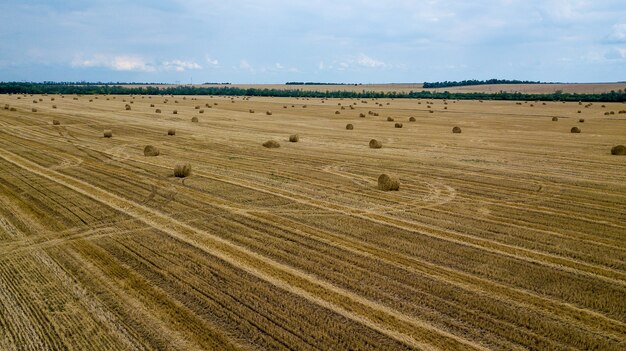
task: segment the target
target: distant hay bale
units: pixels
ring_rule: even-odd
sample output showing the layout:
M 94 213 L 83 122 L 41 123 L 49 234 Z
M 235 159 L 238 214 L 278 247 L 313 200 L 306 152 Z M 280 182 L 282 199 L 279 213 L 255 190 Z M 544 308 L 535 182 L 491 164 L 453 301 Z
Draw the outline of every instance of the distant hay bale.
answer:
M 131 110 L 131 106 L 128 104 L 125 105 L 125 110 Z
M 461 133 L 461 128 L 457 126 L 455 126 L 452 130 L 453 133 Z
M 283 105 L 283 108 L 286 109 L 287 107 L 287 105 Z
M 110 130 L 104 130 L 103 135 L 106 138 L 111 138 L 112 136 L 112 131 Z
M 303 105 L 302 108 L 307 108 L 307 105 Z
M 610 112 L 605 112 L 604 115 L 610 115 Z
M 580 123 L 584 123 L 585 121 L 585 119 L 584 118 L 580 118 L 579 121 Z
M 579 113 L 579 114 L 583 112 L 580 110 L 578 110 L 577 113 Z
M 621 110 L 617 112 L 619 113 L 617 114 L 626 114 L 626 110 Z
M 55 109 L 57 108 L 57 105 L 52 105 L 52 108 Z
M 609 113 L 610 115 L 614 115 L 616 113 L 614 111 L 610 111 Z
M 378 178 L 378 189 L 385 191 L 398 191 L 400 186 L 399 181 L 395 176 L 393 176 L 386 174 L 381 174 Z
M 336 110 L 338 111 L 335 111 L 336 116 L 337 115 L 340 114 L 340 111 Z
M 10 106 L 7 104 L 5 104 L 4 107 L 5 110 L 9 110 Z
M 161 109 L 157 109 L 156 108 L 155 113 L 161 113 L 162 112 Z
M 558 121 L 558 117 L 552 117 L 552 121 Z
M 579 133 L 581 132 L 580 128 L 576 127 L 572 127 L 570 131 L 572 132 L 570 133 Z
M 178 114 L 177 110 L 173 110 L 173 114 Z
M 249 113 L 254 113 L 255 111 L 253 109 L 249 109 Z
M 395 123 L 395 128 L 402 128 L 403 126 L 403 124 L 398 122 Z
M 167 134 L 169 136 L 174 136 L 176 133 L 175 129 L 168 129 Z
M 272 112 L 270 111 L 266 111 L 266 115 L 272 115 Z
M 375 149 L 383 148 L 382 147 L 382 143 L 379 141 L 375 139 L 371 139 L 369 143 L 369 147 Z
M 196 104 L 195 109 L 200 109 L 200 107 L 201 106 L 197 105 Z
M 193 122 L 197 123 L 199 121 L 197 117 L 193 116 L 195 117 L 192 117 L 191 122 Z
M 291 142 L 298 142 L 299 140 L 299 135 L 297 134 L 292 134 L 294 135 L 290 135 L 289 140 Z
M 370 115 L 373 115 L 374 113 L 374 112 L 370 110 L 369 112 L 368 110 L 368 114 Z
M 374 111 L 373 116 L 379 116 L 379 113 L 375 112 Z
M 391 121 L 389 122 L 394 121 L 394 118 L 390 117 L 387 117 L 387 121 Z
M 354 127 L 353 124 L 347 124 L 346 126 L 346 130 L 353 130 Z
M 345 110 L 345 107 L 343 106 L 342 105 L 340 109 L 342 110 Z
M 12 112 L 17 111 L 15 107 L 12 107 L 8 110 Z
M 160 153 L 159 149 L 157 147 L 150 145 L 146 145 L 143 152 L 144 154 L 144 156 L 158 156 Z
M 434 110 L 429 110 L 429 113 L 434 113 Z
M 622 145 L 618 145 L 611 148 L 611 154 L 614 155 L 626 155 L 626 146 Z
M 191 166 L 188 162 L 184 164 L 177 164 L 174 168 L 174 176 L 177 177 L 182 178 L 187 177 L 191 175 Z
M 411 122 L 415 122 L 416 120 L 416 118 L 414 117 L 410 117 L 409 120 Z
M 360 113 L 359 116 L 359 117 L 364 118 L 365 116 L 365 114 L 364 113 Z
M 55 125 L 60 125 L 60 121 L 59 121 L 55 119 L 54 118 L 52 122 L 54 126 Z
M 37 112 L 37 109 L 36 108 L 32 108 L 31 111 L 33 112 Z
M 280 145 L 277 141 L 273 140 L 269 140 L 265 142 L 262 145 L 267 148 L 279 148 L 280 146 Z
M 154 104 L 150 104 L 150 107 L 155 107 L 155 105 Z

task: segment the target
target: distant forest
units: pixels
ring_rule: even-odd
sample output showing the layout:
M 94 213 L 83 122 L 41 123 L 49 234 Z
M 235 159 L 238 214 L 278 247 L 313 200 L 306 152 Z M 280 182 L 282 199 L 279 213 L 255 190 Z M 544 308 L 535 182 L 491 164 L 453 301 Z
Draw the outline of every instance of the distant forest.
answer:
M 504 79 L 474 80 L 453 81 L 433 82 L 423 82 L 423 88 L 442 88 L 447 87 L 468 86 L 479 85 L 502 84 L 556 84 L 554 83 L 548 83 L 536 81 L 509 80 Z
M 299 89 L 278 89 L 240 88 L 226 85 L 217 87 L 189 86 L 137 86 L 101 85 L 93 83 L 76 85 L 57 83 L 52 84 L 46 83 L 0 82 L 0 94 L 92 94 L 149 95 L 217 95 L 240 96 L 306 97 L 319 98 L 411 98 L 434 99 L 485 100 L 571 101 L 606 102 L 626 102 L 626 89 L 604 93 L 592 94 L 564 93 L 560 91 L 548 94 L 532 94 L 516 92 L 505 92 L 489 93 L 483 92 L 463 93 L 420 91 L 401 92 L 391 91 L 384 92 L 374 91 L 310 91 Z

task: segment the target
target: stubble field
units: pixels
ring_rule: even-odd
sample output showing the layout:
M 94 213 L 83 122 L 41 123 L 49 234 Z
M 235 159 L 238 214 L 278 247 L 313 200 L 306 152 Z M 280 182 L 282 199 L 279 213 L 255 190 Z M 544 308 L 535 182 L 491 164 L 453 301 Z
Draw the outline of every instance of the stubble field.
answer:
M 0 103 L 0 350 L 201 350 L 279 349 L 290 350 L 479 350 L 552 350 L 571 349 L 624 350 L 626 339 L 626 157 L 610 155 L 611 147 L 626 141 L 626 104 L 596 103 L 380 100 L 147 96 L 2 95 Z M 382 192 L 375 181 L 382 172 L 399 176 L 400 192 Z M 188 162 L 193 166 L 190 178 L 173 177 L 174 165 Z M 145 157 L 142 150 L 149 144 L 160 148 L 160 156 Z M 263 141 L 278 140 L 280 149 L 263 148 Z M 373 137 L 384 144 L 379 150 L 367 147 Z M 300 135 L 297 144 L 287 141 L 291 133 Z M 103 138 L 103 130 L 112 130 L 112 138 Z M 581 128 L 581 134 L 569 133 L 574 126 Z M 453 134 L 452 127 L 459 126 L 463 133 Z

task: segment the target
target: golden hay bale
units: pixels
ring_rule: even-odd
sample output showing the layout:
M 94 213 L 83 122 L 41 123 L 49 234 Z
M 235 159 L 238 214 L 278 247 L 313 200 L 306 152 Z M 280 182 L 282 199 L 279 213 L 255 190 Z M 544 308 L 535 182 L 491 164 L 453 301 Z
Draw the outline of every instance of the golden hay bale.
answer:
M 161 109 L 157 109 L 156 108 L 155 113 L 161 113 L 162 112 Z
M 390 117 L 387 117 L 387 121 L 391 121 L 389 122 L 394 121 L 394 118 Z
M 340 111 L 335 111 L 336 116 L 337 115 L 340 114 Z
M 195 117 L 192 117 L 191 122 L 196 122 L 197 123 L 199 121 L 197 117 L 193 116 Z
M 581 132 L 580 128 L 576 127 L 572 127 L 570 131 L 572 133 L 579 133 Z
M 36 108 L 32 108 L 31 111 L 33 112 L 37 112 L 37 109 Z
M 611 154 L 614 155 L 626 155 L 626 146 L 622 145 L 618 145 L 611 148 Z
M 354 127 L 353 124 L 347 124 L 346 126 L 346 130 L 353 130 Z
M 610 111 L 609 113 L 610 115 L 614 115 L 616 113 L 614 111 Z
M 177 110 L 173 110 L 173 114 L 178 114 Z
M 287 107 L 287 105 L 283 105 L 283 108 L 286 109 Z
M 272 115 L 272 112 L 270 111 L 266 111 L 266 115 Z
M 299 135 L 297 134 L 292 134 L 294 135 L 290 135 L 289 140 L 291 142 L 298 142 L 299 140 Z
M 429 110 L 429 113 L 434 113 L 434 110 Z
M 577 113 L 579 113 L 579 114 L 583 112 L 580 110 L 578 110 Z
M 280 146 L 280 145 L 277 141 L 273 140 L 269 140 L 265 142 L 262 145 L 267 148 L 279 148 Z
M 457 126 L 455 126 L 452 130 L 453 133 L 461 133 L 461 128 Z
M 103 135 L 106 138 L 111 138 L 112 136 L 112 131 L 110 130 L 104 130 Z
M 60 125 L 60 121 L 59 121 L 55 119 L 53 119 L 52 124 L 55 125 Z
M 360 117 L 364 118 L 365 116 L 365 114 L 361 113 L 360 112 L 359 117 Z
M 387 191 L 398 191 L 400 186 L 399 181 L 397 177 L 386 174 L 381 174 L 378 178 L 378 187 L 380 190 Z
M 11 107 L 7 104 L 5 104 L 4 107 L 5 110 L 7 110 Z
M 31 101 L 36 104 L 37 103 L 39 102 L 36 100 Z
M 131 106 L 128 104 L 125 105 L 125 110 L 131 110 Z
M 57 108 L 57 105 L 52 105 L 52 108 L 55 109 Z
M 201 114 L 205 113 L 204 112 L 204 109 L 200 109 L 199 112 Z
M 379 141 L 375 139 L 371 139 L 369 143 L 369 147 L 372 148 L 377 149 L 382 148 L 382 143 Z
M 174 136 L 176 133 L 175 129 L 168 129 L 167 134 L 169 136 Z
M 196 104 L 195 109 L 200 109 L 200 107 L 201 106 L 197 105 Z
M 403 124 L 401 123 L 396 122 L 395 124 L 395 128 L 402 128 L 403 126 Z
M 12 107 L 8 110 L 12 112 L 17 111 L 15 107 Z
M 187 177 L 191 175 L 191 165 L 188 163 L 184 164 L 177 164 L 174 168 L 174 176 L 182 178 Z
M 155 105 L 154 104 L 150 104 L 150 107 L 155 107 Z
M 409 120 L 411 122 L 415 122 L 416 120 L 416 118 L 414 117 L 410 117 Z
M 579 121 L 580 123 L 584 123 L 585 121 L 585 119 L 584 118 L 580 118 Z
M 373 116 L 379 116 L 379 113 L 375 112 L 374 111 Z
M 255 111 L 253 109 L 249 109 L 249 113 L 254 113 Z
M 159 149 L 157 147 L 150 145 L 146 145 L 143 152 L 144 154 L 144 156 L 158 156 L 160 153 Z
M 558 117 L 552 117 L 552 121 L 558 121 Z

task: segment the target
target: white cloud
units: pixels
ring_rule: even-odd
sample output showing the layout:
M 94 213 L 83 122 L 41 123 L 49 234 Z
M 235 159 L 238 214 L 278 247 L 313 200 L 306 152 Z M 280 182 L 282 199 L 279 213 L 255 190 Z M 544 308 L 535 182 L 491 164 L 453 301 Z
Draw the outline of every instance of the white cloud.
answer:
M 617 24 L 612 27 L 612 31 L 608 38 L 609 42 L 620 43 L 626 43 L 626 23 L 619 23 L 621 24 Z
M 388 66 L 387 64 L 381 61 L 372 58 L 364 54 L 361 54 L 357 56 L 356 60 L 355 60 L 357 64 L 364 67 L 373 68 L 384 68 Z
M 252 73 L 256 72 L 255 71 L 251 64 L 250 64 L 246 61 L 248 60 L 242 59 L 239 64 L 239 69 L 251 72 Z
M 610 60 L 626 60 L 626 48 L 616 47 L 618 48 L 613 48 L 608 51 L 604 56 L 605 59 Z
M 155 66 L 149 63 L 143 58 L 139 56 L 129 55 L 110 56 L 98 54 L 89 58 L 85 58 L 81 56 L 74 58 L 70 64 L 74 67 L 103 67 L 118 71 L 129 71 L 152 72 L 156 71 Z
M 174 60 L 170 61 L 166 61 L 162 63 L 162 67 L 166 70 L 173 70 L 178 72 L 182 72 L 186 70 L 195 69 L 200 69 L 203 67 L 198 64 L 194 62 L 188 61 L 177 60 Z
M 208 64 L 212 66 L 216 66 L 219 65 L 219 61 L 217 59 L 213 58 L 209 55 L 205 55 L 205 60 Z

